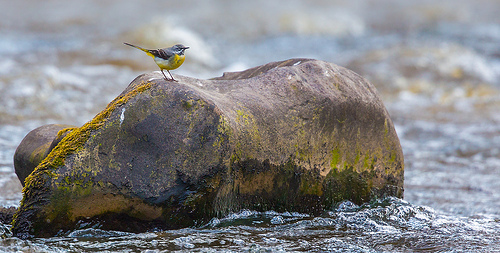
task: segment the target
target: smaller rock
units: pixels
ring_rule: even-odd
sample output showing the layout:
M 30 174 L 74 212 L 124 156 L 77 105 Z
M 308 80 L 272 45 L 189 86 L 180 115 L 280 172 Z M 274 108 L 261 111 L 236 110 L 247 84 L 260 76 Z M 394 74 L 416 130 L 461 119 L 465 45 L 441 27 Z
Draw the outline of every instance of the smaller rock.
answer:
M 14 162 L 15 172 L 23 187 L 25 186 L 25 180 L 38 165 L 50 152 L 68 132 L 58 136 L 60 130 L 68 128 L 73 128 L 76 126 L 61 124 L 49 124 L 37 128 L 29 132 L 20 143 L 14 155 Z

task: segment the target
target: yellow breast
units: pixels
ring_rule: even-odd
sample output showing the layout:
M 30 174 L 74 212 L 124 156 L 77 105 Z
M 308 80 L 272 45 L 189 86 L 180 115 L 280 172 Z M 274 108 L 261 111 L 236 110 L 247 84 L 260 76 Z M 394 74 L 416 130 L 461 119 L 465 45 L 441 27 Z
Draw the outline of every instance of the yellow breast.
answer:
M 156 63 L 161 69 L 172 70 L 177 68 L 181 66 L 183 63 L 185 59 L 185 55 L 179 55 L 175 54 L 175 55 L 166 60 L 158 57 L 155 57 L 154 59 Z

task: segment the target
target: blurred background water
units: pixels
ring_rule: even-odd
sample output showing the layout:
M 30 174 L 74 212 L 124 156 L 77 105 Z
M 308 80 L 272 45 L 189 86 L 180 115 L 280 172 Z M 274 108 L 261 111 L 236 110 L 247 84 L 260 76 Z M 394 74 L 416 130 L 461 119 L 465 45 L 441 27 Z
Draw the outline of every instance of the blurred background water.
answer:
M 184 65 L 172 73 L 200 78 L 218 77 L 225 71 L 236 71 L 271 62 L 297 57 L 308 57 L 332 62 L 351 69 L 365 77 L 376 86 L 395 124 L 405 155 L 405 200 L 390 198 L 359 206 L 346 201 L 320 218 L 294 213 L 257 212 L 246 210 L 218 219 L 202 227 L 137 234 L 95 229 L 81 230 L 51 238 L 26 240 L 9 237 L 0 240 L 0 251 L 45 252 L 109 251 L 271 251 L 394 252 L 408 251 L 483 252 L 500 251 L 500 18 L 500 2 L 495 0 L 410 0 L 406 1 L 390 0 L 235 1 L 223 0 L 197 1 L 190 0 L 176 1 L 102 0 L 98 1 L 26 0 L 14 1 L 0 0 L 0 161 L 0 206 L 19 206 L 22 188 L 13 170 L 13 154 L 18 144 L 29 131 L 44 124 L 55 123 L 82 125 L 101 110 L 139 74 L 157 70 L 157 66 L 147 55 L 122 44 L 128 41 L 151 49 L 181 43 L 190 46 Z M 0 232 L 10 227 L 2 223 Z

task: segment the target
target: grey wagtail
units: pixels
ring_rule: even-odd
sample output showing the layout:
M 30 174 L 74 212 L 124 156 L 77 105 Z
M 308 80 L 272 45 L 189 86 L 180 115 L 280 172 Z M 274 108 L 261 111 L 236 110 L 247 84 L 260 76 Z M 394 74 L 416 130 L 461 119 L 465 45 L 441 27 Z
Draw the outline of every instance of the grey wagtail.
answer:
M 171 47 L 167 48 L 152 50 L 147 49 L 127 43 L 123 44 L 128 45 L 134 47 L 143 51 L 148 55 L 152 57 L 161 70 L 162 73 L 167 81 L 177 81 L 173 77 L 169 71 L 176 69 L 182 65 L 185 59 L 184 51 L 189 48 L 180 44 L 175 45 Z M 163 70 L 167 70 L 171 78 L 169 80 L 164 73 Z

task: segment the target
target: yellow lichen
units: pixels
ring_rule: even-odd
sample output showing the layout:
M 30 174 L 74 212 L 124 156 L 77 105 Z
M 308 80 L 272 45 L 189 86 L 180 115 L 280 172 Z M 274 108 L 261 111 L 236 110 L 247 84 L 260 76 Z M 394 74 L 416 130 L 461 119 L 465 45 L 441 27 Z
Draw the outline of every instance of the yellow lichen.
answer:
M 76 129 L 78 129 L 78 127 L 68 127 L 70 128 L 65 128 L 59 131 L 58 130 L 57 137 L 55 138 L 60 138 L 62 136 L 66 133 L 70 131 L 72 131 Z

